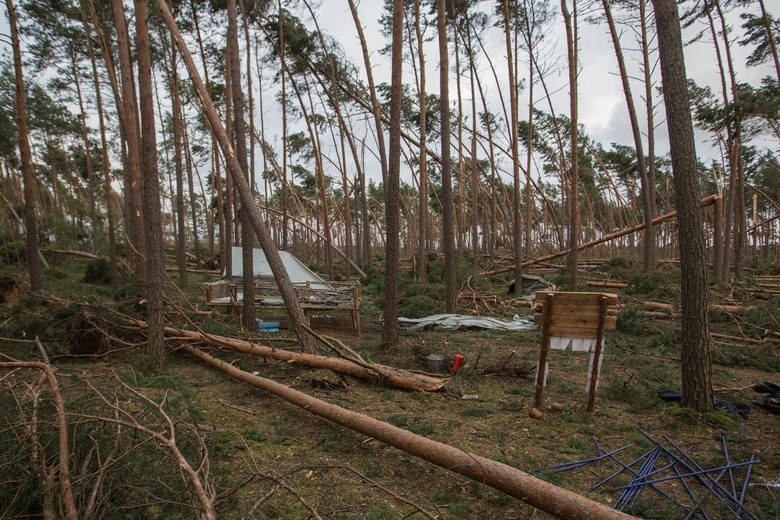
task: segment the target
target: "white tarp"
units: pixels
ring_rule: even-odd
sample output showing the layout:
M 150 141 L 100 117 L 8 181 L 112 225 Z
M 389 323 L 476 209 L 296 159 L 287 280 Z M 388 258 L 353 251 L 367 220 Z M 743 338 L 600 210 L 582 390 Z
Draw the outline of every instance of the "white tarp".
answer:
M 423 330 L 429 328 L 439 328 L 451 330 L 462 328 L 477 329 L 510 330 L 516 331 L 533 330 L 537 328 L 532 319 L 527 318 L 523 318 L 517 315 L 511 320 L 505 320 L 500 318 L 481 316 L 474 316 L 455 314 L 437 314 L 418 319 L 414 319 L 399 317 L 398 321 L 401 326 L 408 330 Z
M 280 250 L 279 253 L 283 264 L 292 283 L 296 284 L 310 282 L 312 288 L 319 289 L 333 289 L 325 281 L 310 269 L 302 262 L 289 252 Z M 253 249 L 253 265 L 254 277 L 263 280 L 274 281 L 274 277 L 264 253 L 262 249 Z M 232 247 L 232 275 L 233 279 L 239 279 L 243 277 L 243 270 L 242 247 Z

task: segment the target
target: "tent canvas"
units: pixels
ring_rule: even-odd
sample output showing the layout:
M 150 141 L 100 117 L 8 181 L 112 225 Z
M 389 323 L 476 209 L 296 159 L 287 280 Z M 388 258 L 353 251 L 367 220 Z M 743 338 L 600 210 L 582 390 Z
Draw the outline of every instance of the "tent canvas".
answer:
M 317 289 L 333 289 L 326 282 L 292 254 L 286 251 L 279 250 L 279 254 L 292 284 L 304 284 L 309 282 L 311 287 Z M 253 265 L 254 277 L 261 280 L 274 281 L 275 279 L 264 253 L 262 249 L 255 248 L 253 251 Z M 242 247 L 232 247 L 232 278 L 235 280 L 243 278 L 243 270 Z M 227 273 L 223 272 L 223 279 Z

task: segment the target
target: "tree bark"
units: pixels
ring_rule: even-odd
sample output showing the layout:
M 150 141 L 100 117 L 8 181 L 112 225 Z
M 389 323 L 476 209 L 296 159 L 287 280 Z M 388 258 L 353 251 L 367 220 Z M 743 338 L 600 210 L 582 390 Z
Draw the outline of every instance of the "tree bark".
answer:
M 446 11 L 445 0 L 437 0 L 437 24 L 440 66 L 440 106 L 441 154 L 442 200 L 442 238 L 444 253 L 445 308 L 448 313 L 454 312 L 456 304 L 455 231 L 453 212 L 451 169 L 449 87 L 449 68 Z
M 587 498 L 536 478 L 517 469 L 437 441 L 432 440 L 387 423 L 343 408 L 318 399 L 271 380 L 255 376 L 191 347 L 182 347 L 190 354 L 224 371 L 234 378 L 272 393 L 312 413 L 414 455 L 453 472 L 488 485 L 523 501 L 556 517 L 567 520 L 627 520 L 633 517 Z
M 681 337 L 682 403 L 699 411 L 711 410 L 714 406 L 709 346 L 708 289 L 701 210 L 698 203 L 697 164 L 680 26 L 675 0 L 653 0 L 658 38 L 663 90 L 670 142 L 676 201 L 679 217 L 678 221 L 681 276 L 681 292 L 682 332 Z
M 125 170 L 125 224 L 127 236 L 130 246 L 130 258 L 138 280 L 146 280 L 145 240 L 144 239 L 143 190 L 141 172 L 140 132 L 138 120 L 138 112 L 127 28 L 122 0 L 112 0 L 112 8 L 117 36 L 117 44 L 120 62 L 120 72 L 122 95 L 116 102 L 122 104 L 124 138 L 127 146 Z
M 576 33 L 576 0 L 574 4 L 574 18 L 567 7 L 567 0 L 561 0 L 561 7 L 565 24 L 568 53 L 568 59 L 570 111 L 570 167 L 568 199 L 569 218 L 567 267 L 569 286 L 569 290 L 577 291 L 577 257 L 580 229 L 579 202 L 579 160 L 578 107 L 577 68 Z
M 259 239 L 285 304 L 293 328 L 304 351 L 313 352 L 318 350 L 313 338 L 302 326 L 308 324 L 308 319 L 305 315 L 279 255 L 257 206 L 252 203 L 252 193 L 239 164 L 226 132 L 222 126 L 214 104 L 207 92 L 198 72 L 195 64 L 177 27 L 173 17 L 163 0 L 155 0 L 165 22 L 172 34 L 198 94 L 203 104 L 208 121 L 223 151 L 231 175 L 234 180 L 245 209 L 250 216 L 252 225 Z
M 419 87 L 418 98 L 420 117 L 419 123 L 420 127 L 419 160 L 419 202 L 418 257 L 417 274 L 418 280 L 422 282 L 427 280 L 428 227 L 429 223 L 429 203 L 426 143 L 427 137 L 427 107 L 425 57 L 423 37 L 421 26 L 421 18 L 420 5 L 422 0 L 414 0 L 415 31 L 417 46 L 417 55 L 419 62 Z
M 385 145 L 380 106 L 373 77 L 373 68 L 370 61 L 368 48 L 363 30 L 354 0 L 348 0 L 353 19 L 360 42 L 369 88 L 369 92 L 371 99 L 371 107 L 376 128 L 376 135 L 382 173 L 383 184 L 387 183 L 388 167 L 386 149 Z M 365 266 L 370 268 L 370 265 Z
M 643 266 L 645 272 L 652 272 L 655 268 L 655 231 L 652 221 L 654 217 L 652 201 L 655 195 L 655 186 L 650 184 L 647 170 L 647 166 L 642 141 L 640 128 L 621 45 L 608 0 L 601 0 L 606 17 L 617 61 L 629 118 L 631 125 L 641 185 L 641 196 L 644 221 L 650 224 L 644 228 L 643 253 Z
M 36 210 L 36 182 L 28 133 L 23 73 L 20 42 L 17 21 L 16 11 L 12 0 L 6 0 L 6 4 L 11 32 L 15 81 L 15 112 L 18 142 L 24 187 L 24 196 L 25 208 L 24 212 L 26 253 L 31 293 L 40 293 L 42 287 L 40 253 L 38 249 L 38 226 Z
M 512 244 L 514 260 L 515 294 L 518 295 L 522 293 L 522 275 L 523 271 L 522 264 L 522 229 L 520 185 L 520 163 L 518 147 L 518 134 L 517 130 L 518 120 L 518 104 L 514 62 L 514 51 L 512 43 L 509 0 L 503 0 L 502 4 L 503 14 L 503 24 L 505 43 L 507 55 L 507 68 L 509 84 L 510 110 L 508 125 L 511 150 L 513 188 L 512 186 L 513 204 Z
M 186 243 L 186 227 L 185 223 L 184 186 L 184 166 L 183 162 L 184 148 L 182 110 L 179 93 L 178 62 L 175 50 L 171 46 L 170 51 L 170 70 L 168 76 L 169 91 L 171 95 L 175 174 L 176 180 L 176 216 L 177 220 L 176 255 L 179 279 L 179 284 L 182 288 L 187 286 Z
M 87 40 L 88 51 L 92 70 L 101 139 L 101 147 L 103 167 L 103 187 L 106 206 L 107 228 L 109 247 L 109 271 L 112 289 L 116 290 L 118 286 L 116 235 L 112 196 L 113 190 L 111 186 L 111 169 L 103 109 L 102 95 L 91 31 L 86 10 L 85 1 L 81 0 L 80 5 L 83 25 Z
M 383 329 L 382 343 L 385 348 L 396 345 L 398 340 L 398 284 L 399 262 L 400 206 L 401 116 L 402 107 L 401 102 L 403 80 L 402 75 L 403 29 L 403 0 L 393 0 L 392 48 L 391 107 L 391 118 L 389 130 L 389 166 L 386 186 L 385 215 L 386 233 L 386 260 Z
M 230 68 L 233 108 L 233 125 L 235 149 L 238 161 L 246 181 L 249 183 L 249 175 L 244 117 L 244 98 L 241 84 L 240 61 L 238 39 L 237 7 L 236 0 L 227 0 L 228 22 L 228 49 L 231 56 L 230 63 Z M 253 250 L 255 239 L 249 214 L 246 208 L 247 204 L 255 204 L 254 198 L 250 201 L 241 201 L 240 219 L 241 227 L 243 282 L 244 294 L 242 308 L 242 322 L 245 329 L 256 330 L 255 291 L 254 281 Z
M 161 209 L 157 154 L 156 130 L 155 125 L 150 41 L 147 0 L 135 0 L 136 41 L 141 118 L 141 143 L 144 196 L 144 223 L 146 242 L 146 293 L 149 327 L 148 332 L 147 351 L 151 367 L 156 371 L 162 370 L 165 359 L 163 297 L 164 299 L 165 261 L 161 217 Z

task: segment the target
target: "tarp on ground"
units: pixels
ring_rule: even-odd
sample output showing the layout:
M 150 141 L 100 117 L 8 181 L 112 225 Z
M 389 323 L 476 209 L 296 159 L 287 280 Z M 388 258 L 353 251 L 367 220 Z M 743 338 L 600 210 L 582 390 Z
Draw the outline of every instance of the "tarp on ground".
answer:
M 286 251 L 280 251 L 279 252 L 283 264 L 292 283 L 297 284 L 304 284 L 309 282 L 312 288 L 319 289 L 333 289 L 325 281 L 310 269 L 294 255 Z M 275 279 L 264 253 L 262 249 L 255 248 L 253 251 L 253 265 L 254 277 L 261 280 L 274 281 Z M 232 277 L 234 281 L 243 278 L 243 268 L 242 247 L 232 247 Z M 223 279 L 227 273 L 223 272 Z
M 399 325 L 407 330 L 424 330 L 430 328 L 438 328 L 450 330 L 455 330 L 460 328 L 469 329 L 504 330 L 521 331 L 538 329 L 531 318 L 525 318 L 515 315 L 512 320 L 507 320 L 499 318 L 483 316 L 474 316 L 455 314 L 439 314 L 417 319 L 413 319 L 401 317 L 398 318 Z

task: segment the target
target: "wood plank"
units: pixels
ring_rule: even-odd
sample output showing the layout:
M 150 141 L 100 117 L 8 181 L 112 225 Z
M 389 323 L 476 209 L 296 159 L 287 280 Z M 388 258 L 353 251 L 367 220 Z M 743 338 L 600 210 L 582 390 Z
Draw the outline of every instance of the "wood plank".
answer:
M 585 329 L 590 329 L 595 333 L 598 328 L 600 319 L 599 316 L 565 315 L 563 316 L 552 315 L 552 326 L 577 327 Z M 617 316 L 606 316 L 603 326 L 607 329 L 615 329 L 617 321 Z M 535 322 L 540 326 L 543 322 L 543 315 L 535 315 Z
M 607 306 L 615 306 L 618 302 L 618 296 L 613 293 L 587 292 L 558 292 L 540 291 L 536 293 L 536 303 L 543 305 L 549 298 L 551 294 L 555 296 L 556 306 L 561 305 L 594 305 L 598 306 L 602 296 L 607 298 Z

